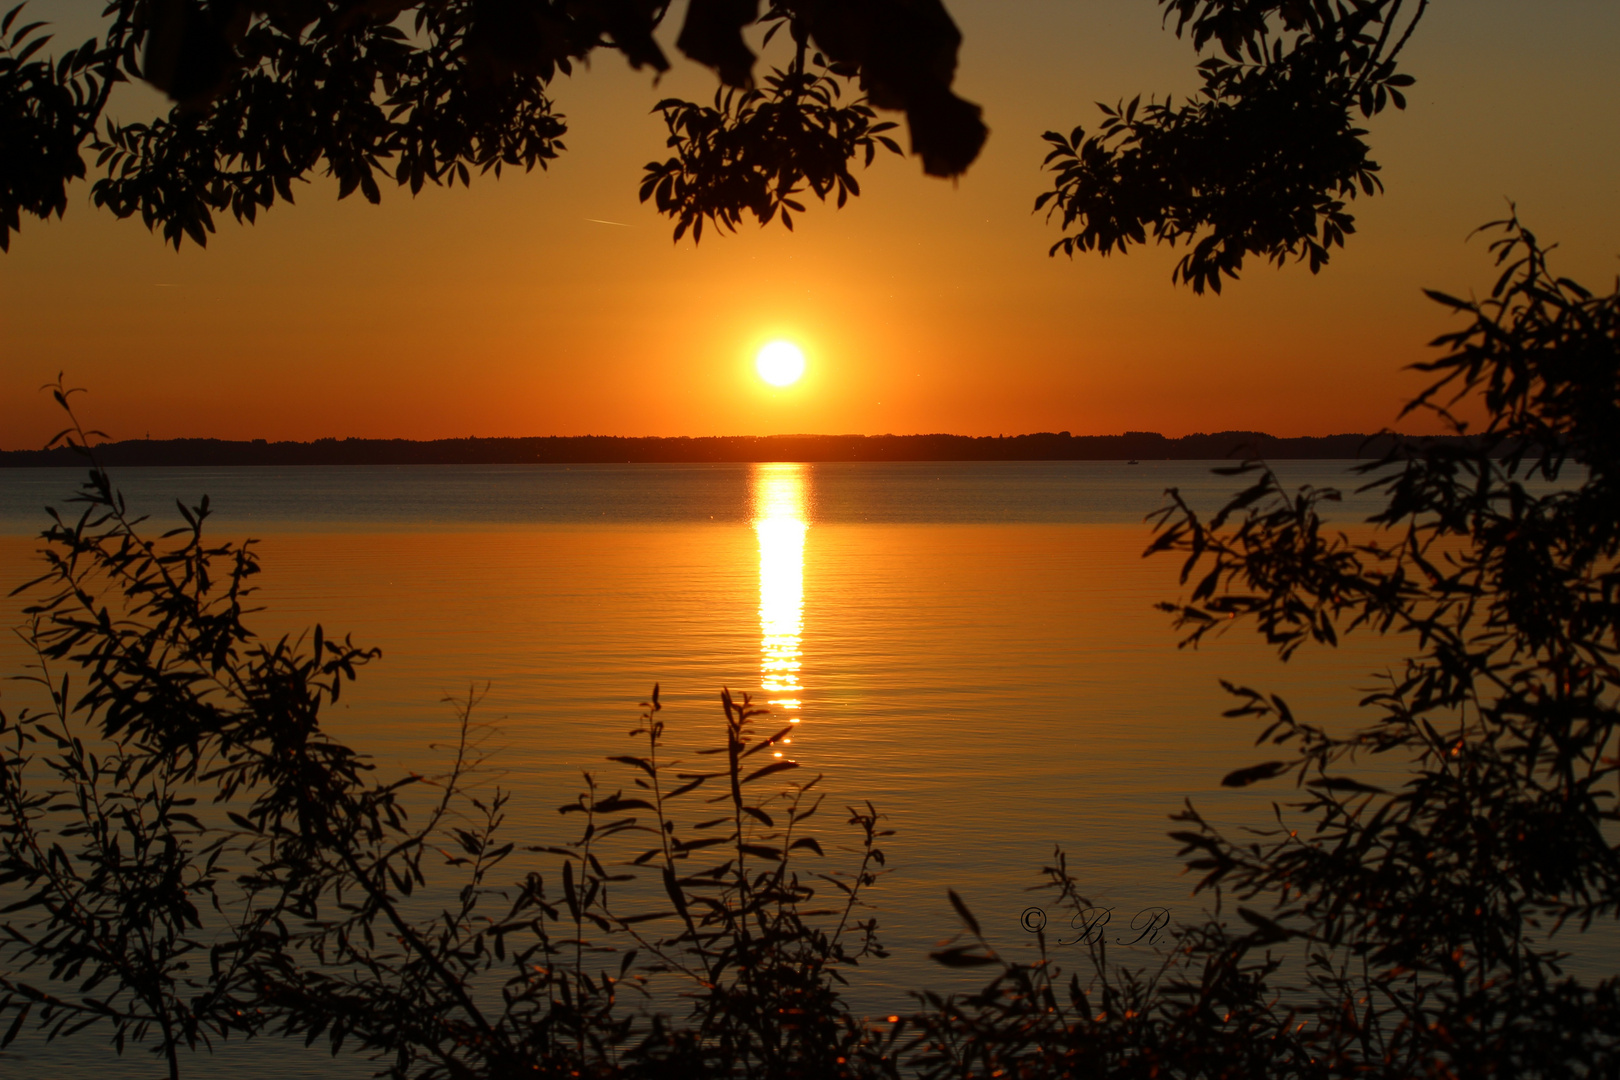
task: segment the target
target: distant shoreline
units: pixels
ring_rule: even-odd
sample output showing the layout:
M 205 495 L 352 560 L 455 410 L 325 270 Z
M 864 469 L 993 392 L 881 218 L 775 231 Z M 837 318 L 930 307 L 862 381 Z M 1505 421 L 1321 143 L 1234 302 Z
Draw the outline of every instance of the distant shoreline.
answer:
M 1170 438 L 1151 432 L 1128 432 L 1121 435 L 1073 436 L 1067 432 L 978 437 L 949 435 L 814 435 L 686 437 L 623 437 L 597 436 L 447 439 L 429 441 L 325 438 L 309 442 L 230 441 L 213 439 L 130 440 L 100 444 L 94 449 L 103 465 L 123 467 L 460 464 L 719 463 L 782 461 L 827 462 L 1050 460 L 1202 460 L 1240 457 L 1249 452 L 1270 460 L 1379 458 L 1391 447 L 1394 436 L 1354 434 L 1284 438 L 1253 432 L 1230 431 Z M 0 467 L 80 466 L 85 459 L 68 448 L 0 452 Z M 1437 436 L 1423 441 L 1463 442 L 1462 436 Z

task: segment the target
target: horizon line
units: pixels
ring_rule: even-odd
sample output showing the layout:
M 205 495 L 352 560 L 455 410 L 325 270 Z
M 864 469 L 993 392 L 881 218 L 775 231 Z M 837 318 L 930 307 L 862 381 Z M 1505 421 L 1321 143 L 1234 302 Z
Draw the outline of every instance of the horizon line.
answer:
M 1371 431 L 1346 431 L 1306 435 L 1277 435 L 1252 429 L 1233 428 L 1190 432 L 1178 436 L 1150 430 L 1128 430 L 1120 432 L 1075 434 L 1068 430 L 972 435 L 940 431 L 903 433 L 790 433 L 701 435 L 615 435 L 590 433 L 570 435 L 475 435 L 420 438 L 404 436 L 330 435 L 307 438 L 228 437 L 215 435 L 135 436 L 116 439 L 105 438 L 89 444 L 92 448 L 133 443 L 186 442 L 215 442 L 251 445 L 309 445 L 326 442 L 378 442 L 429 443 L 584 439 L 597 440 L 656 440 L 673 441 L 799 439 L 905 439 L 936 438 L 986 440 L 1045 438 L 1078 440 L 1093 439 L 1151 438 L 1172 441 L 1194 438 L 1246 436 L 1275 440 L 1366 438 L 1391 435 L 1404 438 L 1454 437 L 1455 432 L 1440 436 L 1397 431 L 1387 428 Z M 0 453 L 39 453 L 62 447 L 19 447 L 0 449 Z

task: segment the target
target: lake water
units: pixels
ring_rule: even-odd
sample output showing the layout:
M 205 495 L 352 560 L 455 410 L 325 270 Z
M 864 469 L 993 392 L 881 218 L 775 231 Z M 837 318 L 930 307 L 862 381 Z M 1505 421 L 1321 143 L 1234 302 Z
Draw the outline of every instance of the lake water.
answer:
M 1190 920 L 1202 909 L 1176 859 L 1167 819 L 1189 797 L 1216 822 L 1263 825 L 1282 786 L 1231 792 L 1217 786 L 1226 771 L 1257 761 L 1252 720 L 1225 718 L 1221 677 L 1283 693 L 1305 718 L 1339 728 L 1356 722 L 1358 691 L 1400 653 L 1392 642 L 1360 638 L 1280 664 L 1249 631 L 1186 652 L 1155 603 L 1180 593 L 1173 559 L 1140 557 L 1151 535 L 1143 521 L 1173 485 L 1203 510 L 1217 508 L 1239 483 L 1197 462 L 1037 462 L 124 470 L 114 478 L 156 532 L 179 522 L 172 500 L 211 495 L 216 535 L 260 538 L 260 634 L 294 633 L 315 623 L 383 651 L 329 716 L 329 727 L 388 769 L 432 770 L 455 729 L 446 699 L 483 687 L 485 783 L 513 791 L 508 839 L 557 843 L 573 835 L 555 808 L 574 797 L 588 768 L 612 789 L 632 780 L 604 758 L 636 749 L 626 738 L 654 681 L 660 683 L 672 748 L 684 753 L 720 742 L 719 688 L 750 693 L 797 727 L 784 752 L 824 780 L 830 809 L 870 799 L 887 816 L 889 871 L 869 897 L 891 955 L 860 973 L 855 1000 L 875 1014 L 906 1007 L 906 990 L 970 987 L 927 960 L 928 950 L 958 930 L 945 889 L 966 897 L 997 947 L 1014 956 L 1031 947 L 1017 920 L 1058 844 L 1094 900 L 1124 914 L 1156 904 Z M 0 470 L 0 587 L 31 577 L 43 504 L 63 501 L 80 475 L 72 470 Z M 287 1051 L 273 1060 L 232 1051 L 242 1076 L 334 1075 L 330 1059 Z M 75 1049 L 14 1048 L 13 1063 L 83 1075 L 106 1050 L 94 1040 Z M 1285 483 L 1355 487 L 1346 462 L 1280 462 Z M 843 815 L 822 812 L 821 840 L 840 841 Z M 8 673 L 26 661 L 15 641 L 0 646 Z M 1339 513 L 1357 522 L 1372 505 L 1352 496 Z M 14 625 L 20 600 L 0 611 Z M 829 862 L 849 861 L 828 842 Z

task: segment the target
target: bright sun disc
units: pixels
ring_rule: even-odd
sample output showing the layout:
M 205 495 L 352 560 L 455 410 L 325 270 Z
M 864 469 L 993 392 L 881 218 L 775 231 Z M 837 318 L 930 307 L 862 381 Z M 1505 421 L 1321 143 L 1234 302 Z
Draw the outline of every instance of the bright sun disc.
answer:
M 756 357 L 756 370 L 762 379 L 775 386 L 787 386 L 797 381 L 803 374 L 805 367 L 805 357 L 801 350 L 790 342 L 776 341 L 767 344 L 761 348 Z

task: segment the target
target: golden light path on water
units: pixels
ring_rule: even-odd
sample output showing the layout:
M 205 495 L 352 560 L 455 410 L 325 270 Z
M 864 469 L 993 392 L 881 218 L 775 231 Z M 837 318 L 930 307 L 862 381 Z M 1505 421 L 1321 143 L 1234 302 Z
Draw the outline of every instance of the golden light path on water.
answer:
M 760 567 L 761 685 L 772 712 L 787 714 L 791 723 L 799 723 L 795 714 L 802 706 L 801 658 L 804 552 L 807 529 L 807 496 L 808 466 L 800 463 L 764 463 L 755 466 L 751 480 L 754 527 L 758 538 Z

